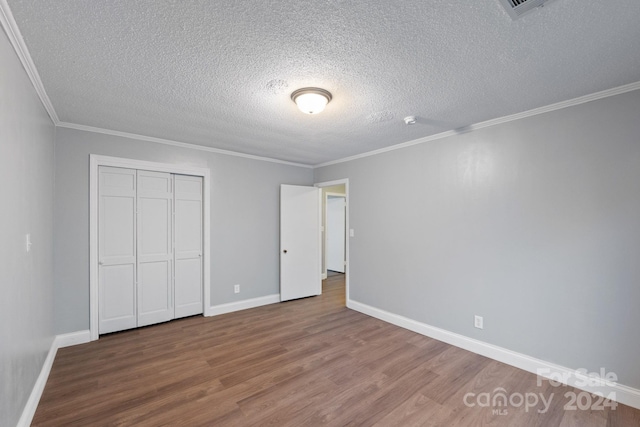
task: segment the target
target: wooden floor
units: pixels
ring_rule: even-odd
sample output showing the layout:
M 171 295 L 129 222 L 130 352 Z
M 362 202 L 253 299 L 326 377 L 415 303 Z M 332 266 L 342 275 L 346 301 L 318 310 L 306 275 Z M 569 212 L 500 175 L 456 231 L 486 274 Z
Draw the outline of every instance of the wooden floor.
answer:
M 209 318 L 193 317 L 150 327 L 103 336 L 98 341 L 59 350 L 33 422 L 37 426 L 253 426 L 377 425 L 382 426 L 640 426 L 640 412 L 619 404 L 615 410 L 565 410 L 567 392 L 581 392 L 568 387 L 553 387 L 546 381 L 538 386 L 534 375 L 394 326 L 345 308 L 343 275 L 334 275 L 325 281 L 323 295 Z M 504 406 L 478 406 L 501 391 L 515 403 Z M 530 408 L 518 407 L 519 395 L 533 403 L 533 397 L 542 395 L 551 404 L 546 412 L 542 403 Z

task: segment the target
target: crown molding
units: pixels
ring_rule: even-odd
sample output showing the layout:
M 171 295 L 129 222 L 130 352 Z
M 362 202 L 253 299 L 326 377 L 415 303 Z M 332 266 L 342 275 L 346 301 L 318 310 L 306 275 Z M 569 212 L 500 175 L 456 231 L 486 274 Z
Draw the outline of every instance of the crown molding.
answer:
M 312 169 L 312 165 L 305 164 L 248 154 L 205 146 L 159 138 L 125 132 L 118 131 L 95 127 L 65 122 L 59 122 L 56 126 L 62 128 L 66 128 L 103 134 L 156 143 L 178 147 L 203 151 L 225 155 L 249 159 L 293 166 Z
M 413 146 L 485 128 L 562 109 L 613 96 L 640 89 L 640 81 L 637 82 L 613 88 L 591 94 L 545 106 L 519 113 L 485 121 L 456 129 L 428 136 L 387 147 L 352 156 L 315 165 L 312 167 L 318 168 L 347 162 Z
M 15 20 L 13 16 L 6 0 L 0 0 L 0 22 L 15 51 L 39 97 L 44 107 L 51 119 L 54 125 L 58 125 L 60 121 L 51 101 L 46 92 L 44 86 Z

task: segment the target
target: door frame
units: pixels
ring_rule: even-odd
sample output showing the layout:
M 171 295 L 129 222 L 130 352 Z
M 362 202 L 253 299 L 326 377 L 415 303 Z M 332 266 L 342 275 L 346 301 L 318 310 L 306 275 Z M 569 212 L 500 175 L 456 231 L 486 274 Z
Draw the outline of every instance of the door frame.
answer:
M 346 263 L 345 268 L 346 269 L 345 278 L 346 307 L 350 307 L 350 241 L 351 237 L 350 232 L 350 204 L 349 200 L 350 196 L 349 183 L 349 178 L 335 180 L 317 183 L 313 185 L 320 188 L 344 184 L 345 188 L 346 214 L 345 228 L 347 233 L 346 237 L 345 258 Z
M 324 199 L 324 218 L 323 229 L 324 251 L 324 259 L 323 278 L 327 279 L 328 270 L 327 265 L 328 243 L 327 245 L 328 237 L 327 229 L 328 209 L 328 203 L 329 197 L 339 197 L 345 199 L 345 225 L 344 229 L 345 235 L 345 256 L 343 261 L 346 262 L 346 247 L 347 235 L 346 212 L 346 194 L 340 193 L 330 192 L 326 192 Z M 346 275 L 346 263 L 343 267 Z
M 89 245 L 89 283 L 90 299 L 89 303 L 90 331 L 90 341 L 99 339 L 99 311 L 98 242 L 98 202 L 99 166 L 106 166 L 187 175 L 203 177 L 203 311 L 204 316 L 211 316 L 210 297 L 210 197 L 211 190 L 210 183 L 210 169 L 206 168 L 170 164 L 107 156 L 90 154 L 89 189 L 90 193 L 89 198 L 90 202 L 89 211 L 90 234 Z

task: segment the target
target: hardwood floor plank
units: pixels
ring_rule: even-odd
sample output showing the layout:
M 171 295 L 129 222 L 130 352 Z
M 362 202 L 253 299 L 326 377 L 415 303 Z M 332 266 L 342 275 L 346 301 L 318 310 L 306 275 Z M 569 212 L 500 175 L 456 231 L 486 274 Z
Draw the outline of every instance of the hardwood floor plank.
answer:
M 418 391 L 396 407 L 373 425 L 378 427 L 394 425 L 399 426 L 416 426 L 423 425 L 426 419 L 433 419 L 436 414 L 442 410 L 442 406 L 426 397 Z
M 97 341 L 59 350 L 33 421 L 33 426 L 266 426 L 477 426 L 640 426 L 640 411 L 621 405 L 615 409 L 566 411 L 564 393 L 577 390 L 570 387 L 554 387 L 545 381 L 538 386 L 535 375 L 420 335 L 345 308 L 344 275 L 333 275 L 324 281 L 322 295 L 208 318 L 196 316 L 157 325 L 105 335 Z M 550 400 L 548 411 L 538 412 L 539 408 L 482 406 L 477 399 L 482 392 L 492 397 L 499 388 L 509 395 L 533 393 Z

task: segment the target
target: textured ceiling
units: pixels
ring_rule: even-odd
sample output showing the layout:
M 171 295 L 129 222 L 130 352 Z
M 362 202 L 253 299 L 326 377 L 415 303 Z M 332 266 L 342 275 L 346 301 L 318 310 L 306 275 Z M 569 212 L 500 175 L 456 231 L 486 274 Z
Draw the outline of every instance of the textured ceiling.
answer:
M 190 0 L 7 0 L 60 121 L 178 141 L 307 164 L 319 164 L 627 84 L 640 81 L 640 0 L 556 0 L 514 22 L 496 0 L 403 0 L 399 1 L 315 0 Z M 332 92 L 334 98 L 322 114 L 311 116 L 300 113 L 290 99 L 290 92 L 304 86 L 319 86 Z M 417 115 L 418 123 L 407 127 L 402 120 L 406 115 Z

